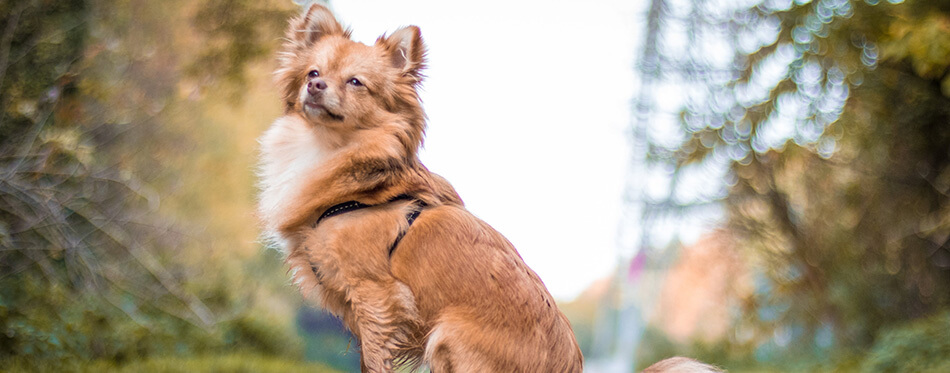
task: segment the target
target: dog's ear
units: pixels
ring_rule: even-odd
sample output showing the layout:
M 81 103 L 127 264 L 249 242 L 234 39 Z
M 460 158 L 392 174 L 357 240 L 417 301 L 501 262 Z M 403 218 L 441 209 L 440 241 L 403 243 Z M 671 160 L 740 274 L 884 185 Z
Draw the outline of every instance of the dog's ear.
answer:
M 387 37 L 381 37 L 377 40 L 377 44 L 381 44 L 387 50 L 392 66 L 398 69 L 405 75 L 414 78 L 417 83 L 421 81 L 423 77 L 422 71 L 425 67 L 425 60 L 427 51 L 421 36 L 421 32 L 419 28 L 415 26 L 407 26 L 396 31 Z
M 344 29 L 337 21 L 329 9 L 321 5 L 315 3 L 302 15 L 290 22 L 290 28 L 287 35 L 299 45 L 306 47 L 312 45 L 321 38 L 328 35 L 345 35 Z

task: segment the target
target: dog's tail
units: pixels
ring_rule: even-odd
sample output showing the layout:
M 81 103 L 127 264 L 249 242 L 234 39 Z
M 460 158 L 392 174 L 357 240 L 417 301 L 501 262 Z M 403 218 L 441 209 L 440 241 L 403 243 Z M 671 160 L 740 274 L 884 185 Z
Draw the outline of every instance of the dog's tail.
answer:
M 682 357 L 673 357 L 658 362 L 643 370 L 642 373 L 723 373 L 725 371 L 717 367 L 703 363 L 693 359 Z

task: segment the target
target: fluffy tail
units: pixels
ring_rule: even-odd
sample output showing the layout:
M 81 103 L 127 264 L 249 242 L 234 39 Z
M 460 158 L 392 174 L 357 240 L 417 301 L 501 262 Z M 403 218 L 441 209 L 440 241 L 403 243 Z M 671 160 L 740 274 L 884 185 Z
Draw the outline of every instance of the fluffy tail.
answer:
M 703 363 L 693 359 L 682 357 L 672 357 L 656 363 L 643 370 L 642 373 L 723 373 L 724 370 L 714 366 Z

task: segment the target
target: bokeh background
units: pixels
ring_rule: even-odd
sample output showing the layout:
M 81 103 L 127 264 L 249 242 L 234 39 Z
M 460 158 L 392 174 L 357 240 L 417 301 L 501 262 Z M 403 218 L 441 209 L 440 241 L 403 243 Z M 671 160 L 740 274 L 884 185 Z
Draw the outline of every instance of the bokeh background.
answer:
M 950 372 L 950 0 L 655 0 L 426 2 L 334 0 L 329 4 L 362 42 L 406 24 L 419 24 L 430 47 L 430 70 L 423 94 L 431 125 L 422 161 L 454 183 L 472 211 L 508 236 L 547 284 L 571 320 L 591 372 L 633 372 L 670 355 L 690 356 L 734 371 Z M 358 371 L 359 348 L 336 319 L 303 300 L 290 283 L 279 252 L 262 247 L 254 215 L 257 137 L 281 111 L 270 73 L 286 20 L 300 11 L 303 1 L 8 0 L 0 2 L 0 371 Z

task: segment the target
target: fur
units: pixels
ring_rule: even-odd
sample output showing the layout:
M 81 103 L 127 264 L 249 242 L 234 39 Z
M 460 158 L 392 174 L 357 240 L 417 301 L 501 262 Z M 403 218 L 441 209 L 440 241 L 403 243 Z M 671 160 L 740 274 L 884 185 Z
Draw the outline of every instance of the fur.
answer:
M 643 370 L 642 373 L 722 373 L 724 371 L 714 366 L 709 365 L 693 359 L 682 357 L 671 357 L 658 362 Z
M 326 8 L 316 4 L 290 22 L 275 74 L 286 112 L 261 136 L 260 195 L 259 213 L 266 234 L 284 250 L 295 281 L 303 293 L 340 318 L 359 340 L 363 372 L 390 372 L 397 366 L 427 364 L 433 372 L 581 372 L 583 359 L 570 325 L 537 275 L 524 262 L 513 246 L 502 235 L 467 211 L 450 183 L 425 169 L 416 154 L 422 143 L 426 122 L 417 89 L 422 80 L 426 51 L 419 28 L 410 25 L 380 38 L 372 45 L 356 44 Z M 353 200 L 373 206 L 328 218 L 315 225 L 318 216 L 333 205 Z M 405 216 L 417 202 L 392 199 L 406 193 L 427 205 L 410 228 Z M 404 236 L 391 256 L 389 248 L 402 232 Z

